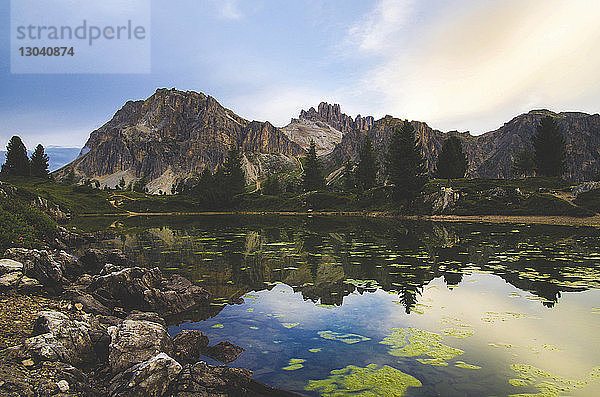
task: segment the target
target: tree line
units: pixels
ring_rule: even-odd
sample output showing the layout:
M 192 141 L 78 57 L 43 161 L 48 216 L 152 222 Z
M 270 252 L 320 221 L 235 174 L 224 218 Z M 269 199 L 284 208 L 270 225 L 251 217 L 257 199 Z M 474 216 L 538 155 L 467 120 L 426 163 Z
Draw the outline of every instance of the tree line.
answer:
M 26 147 L 19 136 L 14 136 L 8 141 L 5 163 L 2 165 L 0 173 L 7 176 L 29 176 L 45 178 L 49 178 L 49 158 L 45 151 L 44 147 L 40 144 L 38 144 L 30 157 L 28 157 Z

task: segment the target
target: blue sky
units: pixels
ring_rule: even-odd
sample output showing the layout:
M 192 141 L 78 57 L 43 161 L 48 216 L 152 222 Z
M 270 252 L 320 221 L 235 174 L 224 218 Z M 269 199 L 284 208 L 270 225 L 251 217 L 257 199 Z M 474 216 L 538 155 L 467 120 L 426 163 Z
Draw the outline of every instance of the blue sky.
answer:
M 151 74 L 115 74 L 19 75 L 10 73 L 10 7 L 8 1 L 2 0 L 0 9 L 0 147 L 14 134 L 21 135 L 29 147 L 39 143 L 46 145 L 82 146 L 91 131 L 109 120 L 126 100 L 147 98 L 159 87 L 200 91 L 212 96 L 244 118 L 272 121 L 276 126 L 283 126 L 303 108 L 315 106 L 322 100 L 340 103 L 343 111 L 353 116 L 359 113 L 381 117 L 386 114 L 428 122 L 433 128 L 468 130 L 476 134 L 495 129 L 514 116 L 535 108 L 547 108 L 557 111 L 578 110 L 596 114 L 600 108 L 600 53 L 596 47 L 600 39 L 600 3 L 596 0 L 426 0 L 306 0 L 214 0 L 152 1 L 151 45 L 152 55 Z

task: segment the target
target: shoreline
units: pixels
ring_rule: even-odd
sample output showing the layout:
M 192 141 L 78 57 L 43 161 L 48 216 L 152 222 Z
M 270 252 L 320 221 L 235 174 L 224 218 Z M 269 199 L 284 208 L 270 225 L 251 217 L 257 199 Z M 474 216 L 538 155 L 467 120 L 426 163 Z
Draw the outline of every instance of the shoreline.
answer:
M 204 211 L 202 212 L 158 212 L 138 213 L 132 212 L 112 214 L 81 214 L 76 217 L 107 217 L 166 216 L 214 216 L 231 215 L 254 216 L 325 216 L 386 218 L 404 220 L 440 222 L 461 223 L 459 222 L 474 223 L 507 224 L 531 224 L 565 226 L 586 227 L 600 227 L 600 214 L 589 217 L 577 217 L 558 215 L 400 215 L 384 211 L 305 211 L 301 212 L 287 211 Z

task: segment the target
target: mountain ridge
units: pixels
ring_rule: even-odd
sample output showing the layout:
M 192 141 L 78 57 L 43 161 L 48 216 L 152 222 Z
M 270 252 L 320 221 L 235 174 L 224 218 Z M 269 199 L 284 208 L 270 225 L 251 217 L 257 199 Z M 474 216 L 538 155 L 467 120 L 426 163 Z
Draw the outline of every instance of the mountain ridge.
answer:
M 277 128 L 268 121 L 249 121 L 239 116 L 212 97 L 199 92 L 161 88 L 145 100 L 127 101 L 107 123 L 92 132 L 78 158 L 56 173 L 60 180 L 72 168 L 77 178 L 96 178 L 102 185 L 115 186 L 122 177 L 128 183 L 144 176 L 151 180 L 149 186 L 152 192 L 169 192 L 178 179 L 184 179 L 198 174 L 206 167 L 213 170 L 224 161 L 228 147 L 236 144 L 242 152 L 247 180 L 258 180 L 271 173 L 298 167 L 297 157 L 304 156 L 311 140 L 316 141 L 318 153 L 329 170 L 339 169 L 347 159 L 355 161 L 365 135 L 369 134 L 379 155 L 379 162 L 383 165 L 383 154 L 395 127 L 405 122 L 401 119 L 389 115 L 377 120 L 370 116 L 350 116 L 342 112 L 339 104 L 320 103 L 317 107 L 304 110 L 285 127 Z M 502 178 L 512 177 L 510 164 L 518 151 L 531 146 L 531 138 L 541 118 L 547 115 L 556 117 L 567 142 L 567 169 L 564 176 L 577 182 L 599 175 L 598 162 L 600 155 L 600 115 L 577 112 L 555 113 L 545 109 L 537 109 L 516 116 L 497 129 L 477 136 L 457 131 L 443 132 L 432 128 L 425 122 L 411 121 L 421 142 L 429 171 L 434 171 L 438 153 L 444 140 L 451 135 L 459 137 L 469 158 L 467 177 Z

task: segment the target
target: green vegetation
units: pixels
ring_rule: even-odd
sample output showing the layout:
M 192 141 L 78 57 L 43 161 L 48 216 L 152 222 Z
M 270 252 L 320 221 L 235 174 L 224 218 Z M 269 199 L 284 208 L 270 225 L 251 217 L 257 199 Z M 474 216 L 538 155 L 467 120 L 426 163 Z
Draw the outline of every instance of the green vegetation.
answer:
M 422 386 L 421 382 L 412 376 L 392 367 L 385 365 L 378 369 L 376 364 L 369 364 L 364 368 L 350 365 L 342 369 L 330 371 L 330 378 L 319 380 L 311 380 L 305 388 L 308 391 L 317 391 L 323 396 L 359 396 L 373 397 L 380 396 L 385 397 L 402 396 L 409 387 L 418 387 Z
M 0 253 L 10 247 L 21 247 L 34 248 L 42 246 L 47 241 L 52 241 L 56 236 L 56 223 L 48 216 L 30 204 L 36 197 L 25 190 L 14 188 L 3 183 L 0 187 Z
M 514 175 L 518 177 L 529 176 L 533 175 L 535 168 L 535 156 L 532 150 L 526 149 L 519 152 L 516 156 L 513 162 L 511 169 Z
M 561 133 L 556 121 L 553 117 L 548 116 L 543 118 L 537 128 L 537 132 L 532 138 L 537 176 L 557 177 L 561 175 L 564 170 L 566 154 L 565 149 L 565 139 Z
M 49 178 L 49 173 L 48 169 L 49 165 L 49 156 L 45 153 L 44 148 L 41 144 L 38 144 L 31 156 L 31 176 L 36 177 L 45 178 Z
M 356 172 L 356 181 L 360 190 L 367 190 L 375 187 L 377 180 L 376 181 L 378 167 L 374 150 L 371 140 L 367 133 L 359 153 L 359 160 Z
M 3 175 L 22 176 L 28 176 L 30 173 L 30 162 L 27 156 L 26 148 L 20 137 L 14 135 L 10 140 L 7 146 L 6 160 L 2 167 L 1 172 Z
M 444 141 L 441 151 L 438 157 L 436 174 L 438 178 L 448 179 L 464 178 L 467 167 L 467 159 L 463 151 L 461 142 L 459 138 L 455 136 L 452 136 Z
M 313 191 L 323 189 L 325 186 L 325 180 L 323 176 L 323 172 L 321 163 L 317 156 L 316 151 L 316 147 L 315 143 L 311 139 L 310 147 L 306 159 L 304 166 L 303 182 L 303 186 L 305 191 Z
M 406 120 L 400 128 L 396 127 L 392 136 L 386 159 L 386 170 L 388 178 L 393 187 L 393 195 L 395 200 L 411 205 L 422 190 L 427 180 L 427 174 L 419 140 L 415 136 L 415 129 L 413 125 Z

